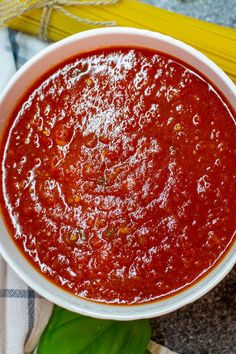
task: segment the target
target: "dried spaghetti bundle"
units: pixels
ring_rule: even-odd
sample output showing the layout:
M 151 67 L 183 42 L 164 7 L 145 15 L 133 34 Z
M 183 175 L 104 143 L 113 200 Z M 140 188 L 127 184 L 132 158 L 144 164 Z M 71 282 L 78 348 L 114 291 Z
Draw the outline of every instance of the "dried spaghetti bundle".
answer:
M 171 12 L 142 3 L 136 0 L 103 0 L 73 1 L 57 0 L 51 1 L 45 0 L 39 1 L 25 0 L 2 0 L 0 3 L 0 25 L 7 25 L 11 28 L 36 35 L 40 34 L 41 38 L 56 41 L 75 33 L 89 29 L 98 27 L 114 25 L 141 28 L 157 31 L 181 40 L 189 44 L 203 52 L 214 61 L 236 82 L 236 30 L 209 23 Z

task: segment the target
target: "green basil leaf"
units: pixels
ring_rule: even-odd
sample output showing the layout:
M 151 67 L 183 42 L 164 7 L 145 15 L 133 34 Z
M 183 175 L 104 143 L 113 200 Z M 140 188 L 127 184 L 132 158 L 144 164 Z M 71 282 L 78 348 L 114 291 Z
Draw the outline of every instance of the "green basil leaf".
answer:
M 52 316 L 40 340 L 37 352 L 37 354 L 102 354 L 106 353 L 113 354 L 144 354 L 146 348 L 150 339 L 151 333 L 150 324 L 148 320 L 142 320 L 123 322 L 108 320 L 100 320 L 79 315 L 55 306 Z
M 100 336 L 95 341 L 91 342 L 90 346 L 86 350 L 81 353 L 85 354 L 90 353 L 102 354 L 106 353 L 113 354 L 119 354 L 123 353 L 128 354 L 143 354 L 144 351 L 150 339 L 149 334 L 149 329 L 144 325 L 143 321 L 119 322 L 114 321 L 112 325 Z

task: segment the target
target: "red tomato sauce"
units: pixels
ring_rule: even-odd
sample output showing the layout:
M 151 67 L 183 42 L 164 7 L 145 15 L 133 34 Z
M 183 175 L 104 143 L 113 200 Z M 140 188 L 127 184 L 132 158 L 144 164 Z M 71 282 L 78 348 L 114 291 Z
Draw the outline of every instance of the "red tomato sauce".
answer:
M 12 115 L 1 152 L 1 204 L 4 217 L 14 240 L 34 267 L 59 286 L 80 297 L 108 303 L 130 304 L 147 302 L 173 294 L 195 282 L 221 259 L 233 241 L 236 217 L 235 172 L 236 140 L 235 117 L 227 102 L 206 79 L 183 63 L 164 54 L 140 48 L 109 48 L 81 55 L 55 68 L 42 78 L 27 92 Z

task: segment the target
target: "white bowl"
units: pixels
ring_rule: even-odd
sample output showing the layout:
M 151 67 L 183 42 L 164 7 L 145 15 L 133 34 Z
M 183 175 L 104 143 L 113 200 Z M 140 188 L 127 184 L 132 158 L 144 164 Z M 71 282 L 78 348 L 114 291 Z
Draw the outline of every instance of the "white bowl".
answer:
M 107 28 L 91 30 L 74 35 L 52 45 L 42 51 L 26 63 L 12 78 L 0 98 L 0 127 L 3 132 L 15 104 L 36 79 L 60 62 L 77 54 L 103 47 L 116 46 L 133 46 L 149 48 L 174 56 L 189 64 L 207 77 L 224 95 L 236 111 L 236 88 L 232 81 L 225 75 L 223 71 L 204 55 L 184 43 L 161 34 L 148 31 L 129 28 Z M 175 310 L 199 298 L 215 286 L 230 270 L 236 262 L 236 244 L 233 245 L 221 261 L 207 275 L 190 287 L 171 297 L 151 303 L 130 306 L 124 305 L 108 305 L 89 301 L 75 296 L 54 285 L 31 266 L 18 249 L 10 236 L 1 216 L 0 217 L 0 251 L 7 262 L 24 281 L 37 292 L 52 302 L 70 310 L 82 314 L 105 319 L 128 320 L 143 318 L 149 318 L 162 315 Z M 0 144 L 2 137 L 0 133 Z

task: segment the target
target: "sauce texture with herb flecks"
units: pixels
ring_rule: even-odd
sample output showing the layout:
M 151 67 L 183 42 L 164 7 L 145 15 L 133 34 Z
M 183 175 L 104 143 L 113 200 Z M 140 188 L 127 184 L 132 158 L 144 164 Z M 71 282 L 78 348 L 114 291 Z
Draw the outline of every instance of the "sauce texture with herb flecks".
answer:
M 128 304 L 148 302 L 173 294 L 195 282 L 213 267 L 223 256 L 233 242 L 235 229 L 236 211 L 235 173 L 236 141 L 235 117 L 227 102 L 206 79 L 183 63 L 164 54 L 141 48 L 109 48 L 86 53 L 59 65 L 38 80 L 24 96 L 12 115 L 1 149 L 1 185 L 0 202 L 4 217 L 14 240 L 30 262 L 51 281 L 80 297 L 108 303 Z

